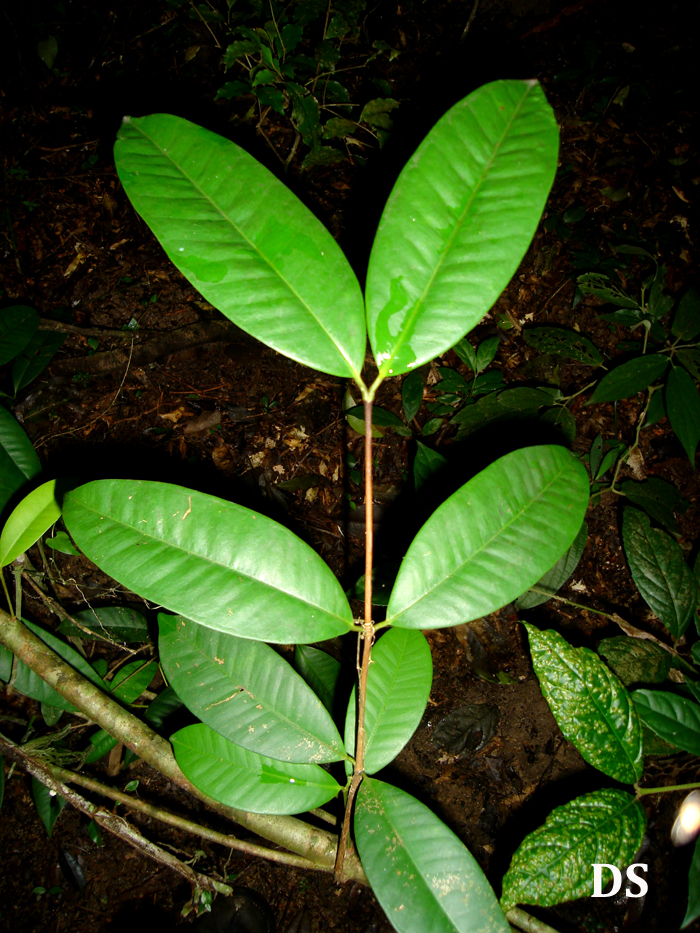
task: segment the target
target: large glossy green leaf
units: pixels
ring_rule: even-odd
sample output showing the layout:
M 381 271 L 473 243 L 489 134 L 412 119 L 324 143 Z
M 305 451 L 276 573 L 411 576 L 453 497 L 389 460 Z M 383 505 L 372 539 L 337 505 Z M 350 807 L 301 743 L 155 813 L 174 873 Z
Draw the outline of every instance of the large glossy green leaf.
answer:
M 15 508 L 8 518 L 0 535 L 0 567 L 5 567 L 35 543 L 60 517 L 61 509 L 56 499 L 56 480 L 52 480 L 31 491 Z
M 354 824 L 357 845 L 364 869 L 374 892 L 388 919 L 397 933 L 508 933 L 509 926 L 489 884 L 475 859 L 452 831 L 427 807 L 403 791 L 372 778 L 365 778 L 358 793 Z
M 340 635 L 352 628 L 352 612 L 343 591 L 330 569 L 311 548 L 279 524 L 246 508 L 182 487 L 154 482 L 106 480 L 93 482 L 70 492 L 64 499 L 64 520 L 80 549 L 104 571 L 141 596 L 212 629 L 254 639 L 282 643 L 308 643 Z
M 613 864 L 622 869 L 632 862 L 643 838 L 646 827 L 646 814 L 640 803 L 628 793 L 614 789 L 604 789 L 578 798 L 554 810 L 543 825 L 525 838 L 515 853 L 503 882 L 502 907 L 507 911 L 519 903 L 549 906 L 565 901 L 593 895 L 593 866 L 597 863 Z
M 325 651 L 306 645 L 296 645 L 294 653 L 294 665 L 297 671 L 318 697 L 328 711 L 332 713 L 335 704 L 336 690 L 341 671 L 341 663 Z
M 574 648 L 556 631 L 541 631 L 530 625 L 526 625 L 530 644 L 533 667 L 538 678 L 542 692 L 564 736 L 573 743 L 589 764 L 622 783 L 633 783 L 640 779 L 643 768 L 642 733 L 638 715 L 625 687 L 596 654 L 587 648 Z
M 366 743 L 365 754 L 365 771 L 369 774 L 375 773 L 392 761 L 410 739 L 419 724 L 427 703 L 432 681 L 432 660 L 429 645 L 421 632 L 407 629 L 392 629 L 383 634 L 372 651 L 372 661 L 368 673 L 365 718 Z M 354 755 L 356 719 L 356 693 L 354 689 L 348 705 L 345 726 L 345 741 L 347 749 Z
M 573 573 L 579 562 L 585 548 L 588 536 L 588 525 L 584 522 L 573 543 L 552 568 L 539 580 L 534 588 L 529 590 L 517 599 L 514 604 L 519 609 L 530 609 L 545 602 L 563 586 Z
M 694 380 L 684 368 L 674 367 L 669 374 L 667 382 L 665 395 L 666 409 L 671 426 L 682 444 L 693 466 L 695 462 L 695 454 L 700 437 L 700 398 Z
M 635 706 L 641 719 L 654 732 L 666 741 L 695 755 L 700 755 L 700 705 L 696 702 L 666 691 L 639 689 L 632 694 Z
M 27 481 L 41 473 L 41 466 L 34 448 L 26 434 L 12 414 L 0 404 L 0 511 L 5 508 L 12 496 L 22 488 Z
M 366 336 L 360 288 L 356 278 L 335 240 L 317 219 L 274 175 L 233 142 L 178 117 L 159 114 L 123 121 L 114 150 L 118 175 L 133 205 L 157 237 L 171 260 L 208 301 L 250 334 L 289 357 L 321 371 L 345 377 L 357 377 L 364 362 Z
M 633 579 L 643 598 L 666 627 L 676 642 L 683 635 L 691 621 L 697 604 L 697 584 L 680 547 L 674 539 L 659 529 L 652 528 L 649 517 L 639 510 L 628 508 L 623 511 L 622 531 L 623 545 Z
M 393 626 L 424 629 L 450 626 L 471 621 L 502 607 L 527 590 L 551 568 L 576 537 L 582 525 L 589 497 L 588 475 L 582 464 L 561 446 L 544 446 L 515 451 L 499 459 L 463 486 L 437 509 L 415 538 L 404 559 L 387 609 L 387 619 Z
M 19 305 L 5 308 L 0 311 L 0 365 L 4 365 L 18 355 L 28 344 L 38 328 L 39 322 L 39 316 L 36 310 L 27 306 Z
M 251 812 L 284 815 L 301 813 L 326 803 L 340 791 L 340 787 L 334 779 L 317 764 L 296 764 L 270 759 L 237 746 L 203 724 L 195 724 L 184 728 L 170 737 L 178 765 L 189 780 L 202 791 L 222 803 Z
M 489 310 L 517 268 L 533 236 L 557 169 L 558 133 L 555 118 L 538 82 L 513 80 L 488 83 L 451 108 L 437 123 L 401 172 L 383 213 L 370 258 L 367 281 L 367 317 L 371 344 L 381 375 L 404 373 L 433 358 L 456 344 Z
M 212 729 L 236 744 L 267 757 L 290 762 L 331 762 L 345 757 L 345 750 L 336 726 L 319 699 L 287 662 L 267 644 L 211 630 L 187 619 L 160 613 L 159 618 L 159 654 L 168 680 L 191 711 Z

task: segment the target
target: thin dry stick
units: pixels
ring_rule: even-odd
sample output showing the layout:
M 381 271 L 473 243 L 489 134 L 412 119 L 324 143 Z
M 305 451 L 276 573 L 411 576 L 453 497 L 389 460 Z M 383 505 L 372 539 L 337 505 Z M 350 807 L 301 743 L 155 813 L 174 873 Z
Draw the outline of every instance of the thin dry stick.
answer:
M 100 795 L 105 796 L 141 813 L 184 831 L 229 848 L 257 857 L 263 857 L 268 860 L 301 868 L 319 870 L 317 865 L 304 857 L 266 848 L 258 844 L 246 842 L 230 835 L 221 833 L 186 819 L 147 802 L 124 793 L 83 775 L 50 764 L 49 769 L 57 779 L 65 783 L 77 784 Z
M 479 0 L 475 0 L 474 4 L 471 11 L 469 18 L 461 36 L 460 43 L 464 42 L 474 19 L 477 11 Z
M 0 751 L 20 764 L 29 773 L 52 791 L 62 797 L 76 808 L 90 817 L 98 824 L 150 858 L 174 870 L 189 882 L 193 888 L 228 895 L 232 893 L 231 887 L 194 871 L 190 866 L 183 863 L 173 855 L 148 840 L 134 827 L 121 817 L 91 803 L 76 792 L 64 785 L 51 771 L 47 764 L 33 758 L 9 740 L 0 735 Z
M 360 669 L 357 708 L 355 763 L 348 793 L 341 835 L 336 858 L 335 875 L 337 882 L 341 877 L 348 842 L 351 816 L 355 797 L 363 778 L 366 736 L 364 726 L 367 682 L 374 632 L 372 613 L 373 528 L 372 412 L 372 401 L 364 400 L 365 429 L 365 543 L 366 547 L 365 562 L 365 590 L 363 631 L 360 637 L 363 641 L 362 661 Z

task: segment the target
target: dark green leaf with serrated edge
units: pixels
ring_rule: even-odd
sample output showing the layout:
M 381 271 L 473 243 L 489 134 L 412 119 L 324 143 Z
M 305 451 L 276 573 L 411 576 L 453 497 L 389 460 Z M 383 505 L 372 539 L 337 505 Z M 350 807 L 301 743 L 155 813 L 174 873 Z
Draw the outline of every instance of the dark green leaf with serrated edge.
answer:
M 102 479 L 71 491 L 64 499 L 64 520 L 80 549 L 109 575 L 143 597 L 210 628 L 248 638 L 281 643 L 308 643 L 346 633 L 352 628 L 352 612 L 340 584 L 324 561 L 292 532 L 263 515 L 209 495 L 165 483 Z
M 67 802 L 65 798 L 53 792 L 35 777 L 32 777 L 31 781 L 33 798 L 40 818 L 46 830 L 49 837 L 51 837 L 56 820 L 65 806 Z
M 341 738 L 329 714 L 317 696 L 285 660 L 267 644 L 213 631 L 184 618 L 160 613 L 159 618 L 159 652 L 168 680 L 193 714 L 224 737 L 249 750 L 281 761 L 302 762 L 327 762 L 340 760 L 345 754 Z
M 606 276 L 600 273 L 588 273 L 578 277 L 577 282 L 579 287 L 584 293 L 591 294 L 604 300 L 609 301 L 616 306 L 628 309 L 637 309 L 639 306 L 638 302 L 627 295 L 614 283 Z
M 413 540 L 402 563 L 387 609 L 387 622 L 397 627 L 422 629 L 446 627 L 479 618 L 510 602 L 533 585 L 573 542 L 582 525 L 589 497 L 588 475 L 580 462 L 561 446 L 541 446 L 516 451 L 498 459 L 448 498 L 431 516 Z
M 681 637 L 692 620 L 697 601 L 697 585 L 680 547 L 675 540 L 661 530 L 652 528 L 647 514 L 627 507 L 623 512 L 622 531 L 623 545 L 633 579 L 642 597 L 668 630 L 675 642 Z
M 523 331 L 523 337 L 526 343 L 543 353 L 550 353 L 592 366 L 600 366 L 604 359 L 591 340 L 576 331 L 565 328 L 542 326 Z
M 365 771 L 369 774 L 375 773 L 392 761 L 411 738 L 420 721 L 428 701 L 432 680 L 432 663 L 430 647 L 420 631 L 392 629 L 382 635 L 373 649 L 367 684 L 365 723 L 366 738 L 365 755 Z M 353 689 L 348 705 L 345 726 L 345 743 L 350 754 L 354 754 L 356 723 L 356 693 Z
M 358 793 L 354 821 L 357 848 L 372 889 L 394 929 L 399 933 L 507 933 L 509 926 L 490 886 L 477 862 L 456 835 L 427 807 L 403 791 L 372 778 L 365 778 Z
M 690 288 L 680 299 L 673 322 L 672 329 L 673 335 L 685 341 L 691 341 L 700 334 L 700 294 L 695 288 Z
M 519 609 L 530 609 L 545 602 L 561 588 L 572 575 L 578 564 L 585 548 L 588 536 L 588 525 L 584 522 L 577 536 L 571 546 L 559 559 L 555 565 L 537 582 L 536 586 L 515 600 L 514 605 Z
M 136 701 L 150 685 L 157 671 L 157 662 L 153 660 L 145 663 L 142 659 L 129 663 L 119 670 L 112 680 L 107 683 L 113 697 L 122 703 L 128 705 Z
M 112 606 L 84 610 L 73 613 L 72 617 L 91 632 L 92 636 L 68 619 L 61 623 L 59 629 L 60 633 L 69 636 L 87 639 L 100 636 L 127 643 L 142 642 L 148 641 L 149 637 L 148 624 L 144 615 L 130 607 Z
M 686 370 L 680 367 L 674 367 L 669 374 L 666 385 L 665 398 L 665 405 L 671 427 L 681 442 L 693 466 L 695 462 L 695 455 L 700 436 L 700 398 L 695 382 Z
M 542 631 L 525 623 L 529 638 L 533 665 L 543 694 L 565 738 L 572 742 L 589 764 L 616 780 L 631 784 L 641 778 L 643 767 L 641 725 L 629 695 L 620 681 L 594 652 L 586 648 L 574 648 L 556 631 Z
M 335 117 L 330 119 L 324 124 L 323 131 L 323 139 L 343 138 L 357 130 L 357 125 L 352 121 L 343 117 Z
M 202 791 L 222 803 L 251 812 L 284 815 L 301 813 L 322 805 L 332 799 L 340 790 L 338 783 L 317 764 L 297 764 L 275 760 L 254 753 L 230 742 L 204 724 L 195 724 L 180 730 L 170 737 L 178 765 L 189 780 Z
M 680 929 L 684 929 L 700 916 L 700 837 L 695 843 L 693 854 L 690 865 L 688 879 L 688 902 L 685 916 L 681 925 Z
M 661 683 L 666 679 L 671 667 L 671 656 L 660 645 L 652 641 L 633 638 L 624 635 L 603 639 L 598 646 L 598 652 L 606 661 L 616 675 L 627 686 L 636 683 Z
M 334 704 L 336 688 L 341 671 L 341 663 L 326 652 L 310 646 L 302 645 L 296 645 L 294 655 L 294 666 L 300 675 L 319 698 L 327 710 L 332 713 Z
M 620 484 L 620 490 L 633 503 L 643 509 L 654 519 L 674 532 L 681 532 L 674 515 L 674 511 L 685 512 L 690 505 L 683 497 L 677 488 L 670 483 L 657 477 L 649 477 L 645 482 L 637 482 L 633 480 L 626 480 Z
M 641 844 L 646 828 L 646 814 L 640 803 L 628 793 L 614 789 L 604 789 L 580 797 L 552 811 L 545 824 L 526 837 L 515 853 L 504 879 L 501 903 L 505 912 L 519 903 L 551 906 L 561 902 L 591 896 L 593 892 L 593 863 L 613 864 L 622 869 L 632 862 Z
M 421 373 L 417 371 L 413 371 L 404 378 L 402 384 L 402 403 L 404 414 L 407 424 L 411 422 L 420 408 L 422 401 L 424 388 Z
M 656 380 L 662 376 L 668 365 L 668 358 L 660 354 L 652 354 L 632 359 L 618 366 L 606 375 L 597 385 L 587 404 L 615 401 L 625 398 L 631 398 L 648 387 Z
M 640 718 L 660 737 L 694 755 L 700 755 L 700 705 L 696 702 L 666 691 L 640 689 L 633 692 L 632 697 Z

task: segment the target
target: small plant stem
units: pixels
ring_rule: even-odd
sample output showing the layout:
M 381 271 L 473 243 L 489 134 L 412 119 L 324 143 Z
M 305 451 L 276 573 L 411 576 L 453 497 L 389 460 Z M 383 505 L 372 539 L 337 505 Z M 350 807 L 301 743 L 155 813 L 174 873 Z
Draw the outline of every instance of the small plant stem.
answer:
M 528 933 L 557 933 L 556 930 L 547 924 L 537 919 L 520 908 L 516 907 L 511 909 L 505 916 L 511 924 Z
M 625 455 L 620 457 L 617 462 L 615 472 L 609 490 L 617 494 L 621 494 L 615 487 L 623 462 L 626 462 L 633 451 L 638 448 L 641 430 L 645 422 L 652 397 L 657 388 L 651 386 L 648 390 L 648 396 L 644 408 L 640 414 L 637 424 L 635 438 L 634 442 Z
M 0 568 L 0 579 L 2 583 L 2 589 L 4 593 L 9 611 L 12 613 L 12 603 L 2 568 Z
M 349 837 L 350 823 L 355 796 L 363 779 L 366 735 L 364 727 L 367 682 L 374 632 L 372 616 L 373 527 L 373 473 L 372 450 L 372 401 L 365 399 L 363 403 L 364 409 L 365 437 L 365 587 L 363 632 L 358 637 L 362 639 L 363 649 L 358 683 L 355 758 L 353 773 L 348 792 L 342 830 L 336 858 L 335 876 L 338 881 L 342 875 L 344 859 Z
M 700 782 L 695 782 L 686 784 L 647 788 L 641 788 L 635 785 L 636 796 L 640 797 L 645 795 L 666 793 L 689 790 L 700 788 Z
M 64 785 L 47 764 L 28 755 L 18 746 L 1 737 L 0 744 L 3 754 L 20 763 L 25 770 L 51 790 L 62 797 L 101 826 L 150 858 L 172 869 L 188 881 L 193 888 L 228 895 L 232 892 L 231 887 L 197 872 L 171 854 L 148 840 L 122 817 L 90 802 L 73 790 Z

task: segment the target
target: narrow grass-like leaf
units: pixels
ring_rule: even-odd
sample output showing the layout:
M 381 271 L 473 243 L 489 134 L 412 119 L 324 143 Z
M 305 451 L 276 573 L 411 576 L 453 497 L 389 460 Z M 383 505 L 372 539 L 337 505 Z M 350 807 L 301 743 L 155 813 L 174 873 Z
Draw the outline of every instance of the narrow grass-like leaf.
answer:
M 579 534 L 588 502 L 589 488 L 587 472 L 580 462 L 562 447 L 546 446 L 519 450 L 502 457 L 463 486 L 434 512 L 412 543 L 404 559 L 389 602 L 386 620 L 396 627 L 425 629 L 451 626 L 479 618 L 507 604 L 527 590 L 551 568 Z
M 670 424 L 683 446 L 693 466 L 695 465 L 695 455 L 700 436 L 700 398 L 695 382 L 686 370 L 681 367 L 674 367 L 669 374 L 666 385 L 665 398 L 665 404 Z
M 625 398 L 630 398 L 645 389 L 662 376 L 668 365 L 668 358 L 660 354 L 650 354 L 632 359 L 618 366 L 601 379 L 590 398 L 587 404 L 615 401 Z
M 614 779 L 624 783 L 634 783 L 641 777 L 643 766 L 641 725 L 634 706 L 624 686 L 595 653 L 586 648 L 574 648 L 556 631 L 541 631 L 530 625 L 525 625 L 529 637 L 533 666 L 543 694 L 564 736 L 573 743 L 588 763 Z
M 354 823 L 357 846 L 364 868 L 373 890 L 387 917 L 397 933 L 507 933 L 509 926 L 492 890 L 477 862 L 459 839 L 431 810 L 407 793 L 373 778 L 365 778 L 358 793 Z
M 61 509 L 56 499 L 56 480 L 51 480 L 32 491 L 19 503 L 10 515 L 0 535 L 0 567 L 5 567 L 35 543 L 60 517 Z
M 696 702 L 666 691 L 641 689 L 633 692 L 632 697 L 640 718 L 658 735 L 665 740 L 695 755 L 700 755 L 700 705 Z
M 668 630 L 675 642 L 681 637 L 692 620 L 698 597 L 697 584 L 680 547 L 671 537 L 661 530 L 652 528 L 647 514 L 628 508 L 623 511 L 622 534 L 624 548 L 634 582 L 643 598 Z
M 114 149 L 118 175 L 133 205 L 157 237 L 171 260 L 209 302 L 249 333 L 285 355 L 315 369 L 340 376 L 358 378 L 364 361 L 366 338 L 362 298 L 356 277 L 333 237 L 293 193 L 252 157 L 229 140 L 176 116 L 157 114 L 136 119 L 125 118 Z M 303 133 L 318 136 L 320 128 L 308 108 L 319 104 L 307 93 L 295 97 L 294 118 Z
M 177 762 L 186 777 L 202 791 L 222 803 L 251 812 L 284 815 L 301 813 L 322 805 L 332 799 L 340 790 L 340 786 L 328 773 L 316 764 L 293 764 L 267 758 L 233 744 L 203 724 L 194 724 L 170 736 Z
M 294 666 L 303 679 L 320 699 L 326 709 L 332 714 L 335 702 L 336 690 L 341 671 L 341 663 L 325 651 L 305 645 L 296 645 L 294 655 Z
M 614 789 L 604 789 L 578 798 L 552 811 L 543 825 L 525 838 L 515 853 L 503 882 L 502 907 L 507 911 L 519 903 L 549 906 L 582 897 L 590 897 L 593 892 L 593 863 L 613 864 L 622 869 L 632 862 L 643 838 L 646 827 L 646 814 L 640 803 L 628 793 Z
M 23 488 L 27 481 L 37 476 L 42 471 L 38 457 L 30 440 L 15 418 L 4 406 L 0 405 L 0 512 L 4 509 L 14 494 Z
M 569 549 L 561 556 L 557 562 L 537 583 L 535 588 L 529 590 L 517 599 L 513 604 L 519 609 L 530 609 L 545 602 L 558 592 L 571 576 L 575 570 L 580 560 L 586 545 L 588 534 L 587 524 L 584 522 L 578 534 Z
M 541 215 L 556 170 L 559 136 L 553 114 L 537 81 L 497 81 L 480 88 L 449 110 L 436 124 L 404 168 L 385 207 L 372 250 L 367 277 L 367 321 L 373 353 L 382 376 L 407 372 L 452 347 L 483 317 L 508 282 L 527 249 Z
M 308 643 L 344 634 L 352 628 L 352 612 L 339 583 L 323 560 L 294 534 L 272 520 L 240 506 L 195 491 L 162 483 L 103 479 L 73 490 L 64 499 L 64 520 L 79 547 L 98 566 L 128 588 L 147 599 L 210 628 L 248 638 L 281 643 Z
M 429 645 L 420 631 L 391 629 L 380 638 L 372 652 L 372 663 L 368 672 L 365 719 L 366 742 L 365 755 L 365 771 L 369 774 L 375 773 L 392 761 L 410 739 L 419 724 L 427 703 L 432 682 L 432 660 Z M 345 726 L 345 744 L 349 752 L 354 755 L 356 722 L 356 694 L 354 689 L 348 705 Z
M 160 613 L 159 618 L 159 652 L 168 680 L 191 711 L 212 729 L 231 741 L 251 751 L 282 761 L 319 763 L 339 760 L 345 756 L 342 740 L 328 712 L 308 685 L 279 654 L 266 644 L 211 630 L 186 619 Z

